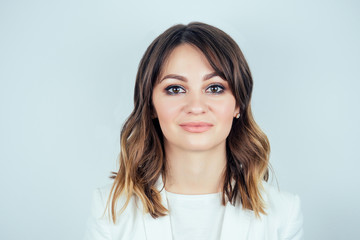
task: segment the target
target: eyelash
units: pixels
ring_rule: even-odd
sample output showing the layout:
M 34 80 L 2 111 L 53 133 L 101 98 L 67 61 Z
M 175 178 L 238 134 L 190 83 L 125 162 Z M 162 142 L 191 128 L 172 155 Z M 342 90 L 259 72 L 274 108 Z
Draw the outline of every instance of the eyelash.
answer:
M 179 92 L 177 93 L 169 91 L 172 90 L 175 88 L 179 88 L 185 91 L 184 89 L 185 88 L 180 85 L 171 85 L 167 87 L 166 86 L 165 90 L 168 95 L 175 95 L 180 94 L 185 92 Z M 207 87 L 207 89 L 208 89 L 212 87 L 217 87 L 221 89 L 217 92 L 212 92 L 210 93 L 216 94 L 220 94 L 224 92 L 225 88 L 225 87 L 219 84 L 213 84 Z

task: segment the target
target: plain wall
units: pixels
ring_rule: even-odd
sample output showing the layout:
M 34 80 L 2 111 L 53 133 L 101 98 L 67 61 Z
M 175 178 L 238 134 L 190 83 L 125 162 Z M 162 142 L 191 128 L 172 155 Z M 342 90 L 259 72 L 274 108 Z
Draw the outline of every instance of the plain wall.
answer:
M 236 40 L 248 61 L 254 80 L 252 106 L 255 119 L 267 135 L 271 144 L 271 162 L 281 189 L 299 194 L 302 201 L 306 239 L 355 239 L 359 237 L 360 200 L 358 175 L 360 164 L 359 150 L 360 120 L 359 108 L 360 52 L 360 5 L 358 1 L 287 1 L 147 1 L 33 1 L 0 1 L 0 239 L 12 240 L 17 239 L 82 239 L 89 213 L 92 190 L 109 182 L 109 173 L 116 170 L 121 126 L 132 110 L 134 80 L 140 58 L 151 41 L 166 29 L 174 24 L 201 21 L 211 24 L 225 31 Z

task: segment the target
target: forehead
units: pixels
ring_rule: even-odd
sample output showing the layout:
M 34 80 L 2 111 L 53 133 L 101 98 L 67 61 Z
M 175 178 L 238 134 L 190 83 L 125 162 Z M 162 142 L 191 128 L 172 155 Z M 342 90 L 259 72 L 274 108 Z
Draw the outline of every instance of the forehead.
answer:
M 211 66 L 208 60 L 200 49 L 192 45 L 184 43 L 178 46 L 173 49 L 169 54 L 165 60 L 161 67 L 161 72 L 160 77 L 163 75 L 172 71 L 181 71 L 190 70 L 197 71 L 195 70 L 209 71 L 214 72 L 214 70 Z

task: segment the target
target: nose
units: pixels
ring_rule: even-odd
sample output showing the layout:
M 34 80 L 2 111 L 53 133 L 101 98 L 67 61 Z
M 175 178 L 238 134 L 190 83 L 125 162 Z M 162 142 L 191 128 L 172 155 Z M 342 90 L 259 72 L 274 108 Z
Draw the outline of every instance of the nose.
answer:
M 197 115 L 202 114 L 206 112 L 208 108 L 206 102 L 206 100 L 204 94 L 200 93 L 191 93 L 190 95 L 189 93 L 187 97 L 185 109 L 186 113 L 191 114 L 195 114 Z

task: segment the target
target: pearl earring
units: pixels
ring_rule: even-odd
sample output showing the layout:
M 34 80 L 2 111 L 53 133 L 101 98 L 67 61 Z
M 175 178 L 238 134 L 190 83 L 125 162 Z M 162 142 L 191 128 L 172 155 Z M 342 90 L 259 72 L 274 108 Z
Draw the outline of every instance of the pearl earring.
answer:
M 240 116 L 240 113 L 237 113 L 236 116 L 237 120 Z

